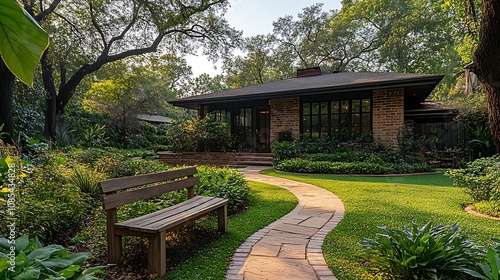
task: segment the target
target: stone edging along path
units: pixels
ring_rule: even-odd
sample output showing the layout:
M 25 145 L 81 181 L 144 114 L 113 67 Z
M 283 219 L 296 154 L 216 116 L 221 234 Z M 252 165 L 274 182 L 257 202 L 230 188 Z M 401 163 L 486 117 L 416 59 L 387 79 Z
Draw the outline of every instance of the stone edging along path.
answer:
M 345 211 L 344 206 L 339 197 L 328 191 L 317 186 L 259 174 L 259 171 L 269 167 L 258 167 L 250 166 L 239 170 L 248 180 L 266 183 L 282 187 L 293 193 L 299 200 L 298 204 L 293 211 L 250 236 L 236 251 L 233 256 L 226 274 L 226 279 L 250 280 L 273 279 L 308 279 L 331 280 L 337 279 L 327 266 L 321 249 L 325 236 L 343 219 Z

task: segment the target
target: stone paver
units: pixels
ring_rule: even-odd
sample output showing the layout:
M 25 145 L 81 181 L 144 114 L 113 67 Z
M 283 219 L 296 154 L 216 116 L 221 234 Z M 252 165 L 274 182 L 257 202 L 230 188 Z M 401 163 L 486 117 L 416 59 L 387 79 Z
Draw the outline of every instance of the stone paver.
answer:
M 268 167 L 257 167 L 251 166 L 240 170 L 248 180 L 262 182 L 279 186 L 291 191 L 299 200 L 297 207 L 288 214 L 252 235 L 242 244 L 234 254 L 226 274 L 226 279 L 250 280 L 275 279 L 304 279 L 333 280 L 337 279 L 328 268 L 324 259 L 321 247 L 326 234 L 331 230 L 342 220 L 345 211 L 342 201 L 335 195 L 321 188 L 311 185 L 280 178 L 262 175 L 257 172 Z

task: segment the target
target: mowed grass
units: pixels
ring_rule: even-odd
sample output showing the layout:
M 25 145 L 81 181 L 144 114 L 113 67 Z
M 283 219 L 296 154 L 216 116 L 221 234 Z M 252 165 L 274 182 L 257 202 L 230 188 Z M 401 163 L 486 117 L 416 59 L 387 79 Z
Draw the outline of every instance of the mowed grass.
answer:
M 228 233 L 222 235 L 220 239 L 208 246 L 195 256 L 179 266 L 161 279 L 223 279 L 231 257 L 236 249 L 252 234 L 288 213 L 296 207 L 298 200 L 293 194 L 282 188 L 268 184 L 253 182 L 249 181 L 249 185 L 252 191 L 252 195 L 250 200 L 251 206 L 248 210 L 240 214 L 230 216 L 228 222 Z M 211 227 L 216 228 L 216 219 L 212 219 Z
M 327 235 L 323 245 L 323 251 L 327 262 L 330 268 L 339 279 L 384 279 L 380 276 L 375 276 L 364 264 L 359 256 L 362 251 L 362 246 L 358 243 L 365 238 L 374 238 L 378 232 L 377 226 L 384 226 L 401 229 L 405 226 L 410 226 L 413 221 L 420 226 L 429 222 L 433 225 L 443 224 L 450 225 L 457 223 L 464 234 L 481 245 L 489 245 L 491 237 L 500 238 L 500 222 L 466 213 L 463 209 L 470 201 L 468 197 L 461 188 L 453 187 L 451 180 L 441 174 L 435 174 L 387 177 L 312 175 L 302 175 L 279 173 L 267 169 L 264 174 L 312 184 L 326 189 L 339 196 L 343 202 L 346 209 L 346 215 L 340 224 Z

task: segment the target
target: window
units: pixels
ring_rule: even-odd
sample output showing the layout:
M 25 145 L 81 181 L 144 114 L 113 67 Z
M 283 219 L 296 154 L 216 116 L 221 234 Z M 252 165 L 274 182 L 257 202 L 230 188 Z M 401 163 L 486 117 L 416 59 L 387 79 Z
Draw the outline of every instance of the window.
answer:
M 220 122 L 227 123 L 230 127 L 231 123 L 231 111 L 221 109 L 223 110 L 215 110 L 210 112 L 215 116 L 215 120 Z
M 241 108 L 237 110 L 235 118 L 235 133 L 239 150 L 244 150 L 251 149 L 253 141 L 252 142 L 253 137 L 252 128 L 252 108 Z
M 372 124 L 371 103 L 371 99 L 368 98 L 364 99 L 338 100 L 320 102 L 306 102 L 302 103 L 302 133 L 307 134 L 313 137 L 338 139 L 344 141 L 350 140 L 361 136 L 370 133 Z

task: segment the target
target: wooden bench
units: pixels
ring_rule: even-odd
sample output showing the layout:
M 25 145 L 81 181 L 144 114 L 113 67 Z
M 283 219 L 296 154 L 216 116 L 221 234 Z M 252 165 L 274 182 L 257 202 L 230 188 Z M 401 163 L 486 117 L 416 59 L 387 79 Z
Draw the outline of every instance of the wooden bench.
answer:
M 197 172 L 195 167 L 144 175 L 125 177 L 101 181 L 99 186 L 104 196 L 103 203 L 107 216 L 107 245 L 108 261 L 115 264 L 120 260 L 122 252 L 121 236 L 137 236 L 149 239 L 148 256 L 148 270 L 150 274 L 162 275 L 166 274 L 166 232 L 171 231 L 196 220 L 216 210 L 218 214 L 218 231 L 227 232 L 227 199 L 204 196 L 195 196 L 193 187 L 200 182 L 199 177 L 193 177 Z M 117 222 L 117 207 L 163 194 L 173 191 L 180 190 L 186 188 L 188 193 L 188 199 L 180 203 L 152 213 L 125 221 Z

